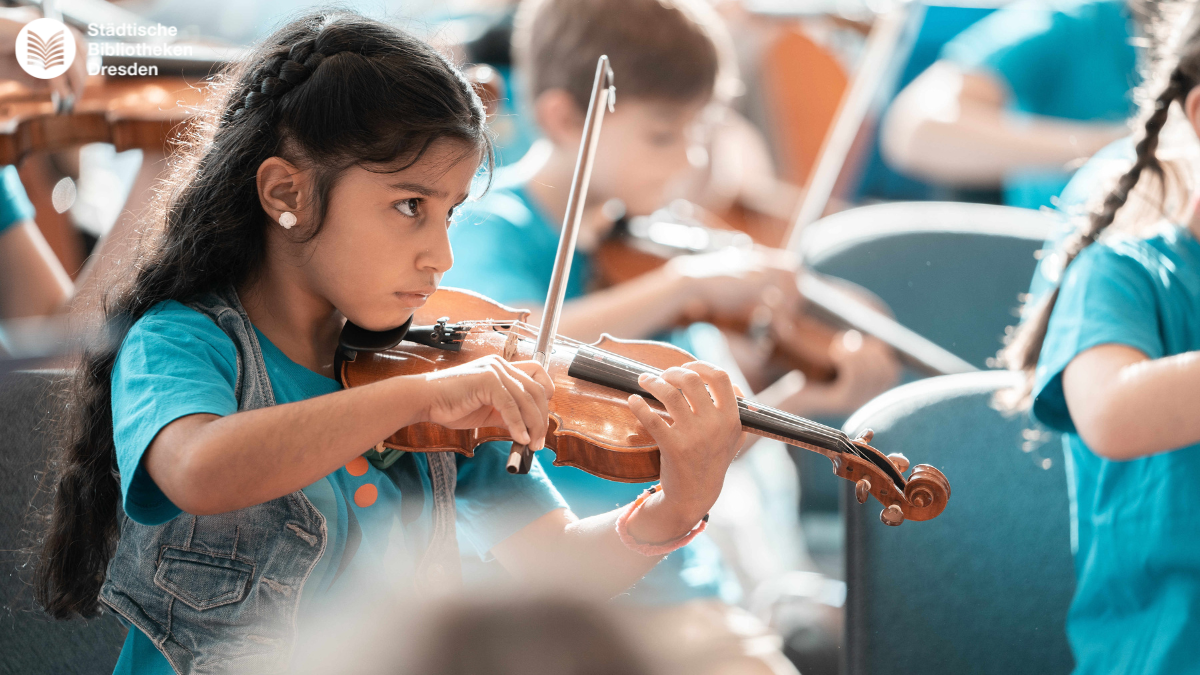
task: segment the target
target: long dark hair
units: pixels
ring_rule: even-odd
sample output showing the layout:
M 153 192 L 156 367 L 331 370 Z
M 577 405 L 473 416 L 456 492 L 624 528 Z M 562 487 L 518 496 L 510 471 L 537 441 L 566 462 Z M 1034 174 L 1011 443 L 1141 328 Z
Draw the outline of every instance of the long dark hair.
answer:
M 109 341 L 86 350 L 74 378 L 65 412 L 63 446 L 51 463 L 53 502 L 40 546 L 34 589 L 38 601 L 52 617 L 91 616 L 99 612 L 98 594 L 119 534 L 118 507 L 120 497 L 112 426 L 111 376 L 120 345 L 129 327 L 152 307 L 168 299 L 185 300 L 226 284 L 241 285 L 254 275 L 264 259 L 268 221 L 257 196 L 256 173 L 263 161 L 275 155 L 314 170 L 316 229 L 325 214 L 329 191 L 342 171 L 354 164 L 385 172 L 411 165 L 438 138 L 455 139 L 484 154 L 490 168 L 492 154 L 481 101 L 457 69 L 429 46 L 395 28 L 346 12 L 323 11 L 290 21 L 217 79 L 207 110 L 197 117 L 189 144 L 177 158 L 148 221 L 154 233 L 145 241 L 130 283 L 109 293 L 104 311 L 111 327 Z
M 1145 91 L 1142 96 L 1142 125 L 1135 148 L 1135 161 L 1116 181 L 1114 186 L 1054 252 L 1052 271 L 1061 280 L 1068 265 L 1110 227 L 1141 183 L 1145 201 L 1159 217 L 1165 216 L 1168 192 L 1186 190 L 1186 180 L 1179 167 L 1164 162 L 1159 155 L 1160 140 L 1176 102 L 1182 108 L 1188 95 L 1200 82 L 1200 15 L 1195 14 L 1196 0 L 1150 1 L 1135 5 L 1150 41 Z M 1016 391 L 1003 393 L 1000 402 L 1012 408 L 1029 406 L 1034 375 L 1059 291 L 1058 286 L 1040 298 L 1032 298 L 1023 312 L 1023 321 L 1012 334 L 1001 354 L 1001 361 L 1009 369 L 1025 374 L 1024 385 Z

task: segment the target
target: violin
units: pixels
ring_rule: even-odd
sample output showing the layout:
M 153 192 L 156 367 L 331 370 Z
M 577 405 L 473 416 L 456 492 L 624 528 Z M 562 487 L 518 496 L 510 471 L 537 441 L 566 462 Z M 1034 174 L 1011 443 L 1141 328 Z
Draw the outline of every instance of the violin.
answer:
M 619 339 L 606 335 L 590 345 L 557 335 L 552 342 L 545 367 L 557 389 L 549 404 L 550 421 L 545 446 L 555 453 L 555 466 L 571 466 L 608 480 L 637 483 L 653 481 L 659 477 L 659 448 L 628 407 L 628 394 L 642 395 L 660 415 L 667 416 L 664 407 L 637 383 L 641 373 L 654 374 L 696 360 L 688 352 L 663 342 Z M 385 333 L 371 333 L 348 323 L 343 332 L 336 370 L 344 387 L 360 386 L 395 376 L 426 374 L 495 354 L 509 361 L 534 359 L 540 329 L 525 322 L 530 312 L 508 307 L 469 291 L 445 288 L 437 290 L 405 326 Z M 939 469 L 920 463 L 905 477 L 910 462 L 900 453 L 886 455 L 869 445 L 870 432 L 854 440 L 839 430 L 739 397 L 738 404 L 743 430 L 823 454 L 832 461 L 835 474 L 854 483 L 860 504 L 872 494 L 884 507 L 880 517 L 886 525 L 899 525 L 905 520 L 927 521 L 942 513 L 950 495 L 950 485 Z M 471 458 L 480 443 L 513 440 L 505 428 L 451 429 L 432 423 L 419 423 L 400 429 L 376 448 L 416 452 L 455 452 Z
M 750 236 L 737 230 L 711 228 L 690 220 L 685 224 L 674 218 L 651 218 L 619 218 L 608 235 L 593 254 L 596 274 L 601 286 L 612 286 L 631 280 L 661 266 L 672 257 L 729 250 L 731 255 L 753 251 L 754 243 Z M 836 376 L 836 368 L 830 357 L 830 346 L 840 333 L 833 326 L 802 313 L 790 313 L 788 331 L 779 331 L 773 319 L 774 309 L 764 303 L 735 314 L 688 313 L 686 322 L 706 321 L 732 333 L 748 335 L 758 341 L 769 340 L 772 358 L 784 362 L 789 369 L 800 370 L 810 381 L 831 382 Z
M 726 330 L 771 339 L 774 357 L 816 381 L 830 381 L 836 376 L 836 369 L 829 356 L 831 343 L 844 329 L 853 329 L 879 339 L 892 348 L 901 361 L 922 374 L 933 376 L 975 371 L 974 366 L 904 326 L 843 287 L 850 284 L 805 270 L 796 275 L 796 290 L 806 306 L 790 312 L 787 332 L 781 333 L 770 317 L 774 309 L 762 305 L 740 315 L 689 317 L 694 320 L 707 320 Z M 629 280 L 658 267 L 672 257 L 723 251 L 749 253 L 757 245 L 748 234 L 723 223 L 710 214 L 703 221 L 691 214 L 702 209 L 686 202 L 678 203 L 649 217 L 619 218 L 594 255 L 596 269 L 603 282 L 610 285 Z M 725 227 L 712 227 L 709 222 Z

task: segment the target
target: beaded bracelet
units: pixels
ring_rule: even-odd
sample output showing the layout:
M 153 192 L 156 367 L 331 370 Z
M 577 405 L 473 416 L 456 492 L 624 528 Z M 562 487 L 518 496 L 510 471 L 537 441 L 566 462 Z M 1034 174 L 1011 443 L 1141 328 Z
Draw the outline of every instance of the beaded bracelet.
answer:
M 633 502 L 626 509 L 619 517 L 616 524 L 616 531 L 621 542 L 632 551 L 651 557 L 665 555 L 685 546 L 706 529 L 709 518 L 708 513 L 690 532 L 671 542 L 660 544 L 647 544 L 639 542 L 628 533 L 628 520 L 639 510 L 643 504 L 652 494 L 661 491 L 661 486 L 656 485 L 647 489 Z

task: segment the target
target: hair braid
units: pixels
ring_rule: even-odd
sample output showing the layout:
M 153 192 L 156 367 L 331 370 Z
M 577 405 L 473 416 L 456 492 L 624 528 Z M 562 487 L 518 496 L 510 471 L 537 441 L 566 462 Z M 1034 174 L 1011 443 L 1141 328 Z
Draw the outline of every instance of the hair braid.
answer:
M 1133 190 L 1147 171 L 1155 176 L 1161 186 L 1165 178 L 1164 166 L 1157 155 L 1160 135 L 1168 119 L 1172 103 L 1179 101 L 1181 106 L 1187 95 L 1197 85 L 1196 81 L 1179 66 L 1171 72 L 1166 86 L 1154 100 L 1152 112 L 1145 121 L 1140 139 L 1135 148 L 1136 161 L 1120 178 L 1100 206 L 1075 233 L 1068 237 L 1060 249 L 1061 264 L 1060 281 L 1066 269 L 1082 251 L 1095 242 L 1114 221 L 1118 211 L 1126 204 Z M 1012 335 L 1001 355 L 1001 360 L 1007 368 L 1024 372 L 1026 376 L 1024 386 L 1007 402 L 1011 405 L 1028 405 L 1033 385 L 1034 374 L 1048 328 L 1049 321 L 1059 294 L 1059 287 L 1055 287 L 1027 312 L 1028 316 Z
M 227 110 L 226 119 L 241 115 L 259 108 L 285 95 L 308 80 L 324 60 L 338 52 L 328 48 L 324 50 L 318 47 L 319 36 L 297 42 L 286 51 L 280 51 L 268 57 L 251 79 L 249 87 Z

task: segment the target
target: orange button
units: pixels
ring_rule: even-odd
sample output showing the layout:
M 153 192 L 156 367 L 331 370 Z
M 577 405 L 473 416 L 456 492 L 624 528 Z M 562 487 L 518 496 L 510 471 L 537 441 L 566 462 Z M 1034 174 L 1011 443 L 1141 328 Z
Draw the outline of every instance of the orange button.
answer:
M 371 484 L 367 484 L 358 488 L 355 492 L 354 497 L 354 501 L 357 506 L 361 508 L 365 508 L 374 504 L 378 496 L 378 491 L 375 485 Z
M 354 459 L 345 466 L 345 468 L 349 474 L 356 477 L 364 475 L 368 471 L 369 465 L 368 461 L 364 456 L 359 456 Z

